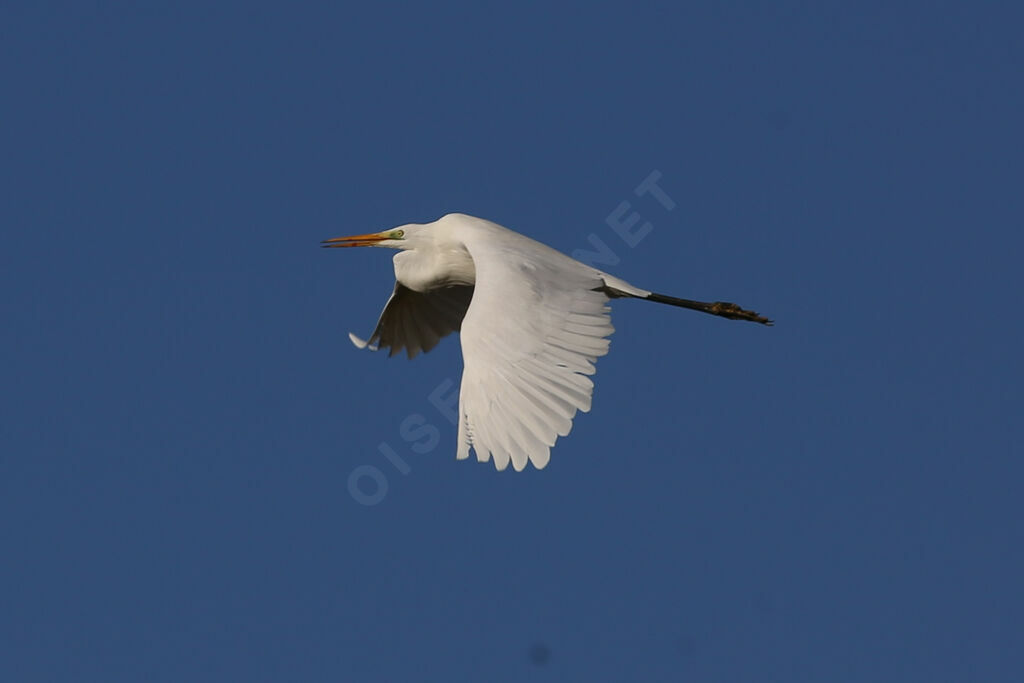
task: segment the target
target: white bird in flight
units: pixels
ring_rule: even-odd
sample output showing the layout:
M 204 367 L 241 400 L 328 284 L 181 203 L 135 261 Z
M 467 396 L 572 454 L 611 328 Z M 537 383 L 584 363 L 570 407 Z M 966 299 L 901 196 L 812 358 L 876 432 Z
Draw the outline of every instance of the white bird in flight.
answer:
M 519 472 L 530 462 L 539 470 L 547 466 L 556 438 L 569 434 L 576 411 L 590 411 L 596 358 L 607 354 L 612 327 L 608 300 L 618 298 L 638 298 L 688 308 L 723 317 L 771 325 L 773 321 L 728 302 L 707 303 L 661 295 L 637 287 L 495 223 L 463 214 L 449 214 L 432 223 L 404 225 L 381 232 L 324 240 L 324 248 L 374 246 L 401 250 L 393 257 L 396 285 L 369 340 L 348 335 L 358 348 L 389 347 L 391 356 L 405 349 L 410 359 L 435 347 L 449 333 L 460 331 L 464 366 L 460 392 L 457 459 L 467 459 L 472 446 L 480 463 L 492 459 L 498 471 L 510 465 Z

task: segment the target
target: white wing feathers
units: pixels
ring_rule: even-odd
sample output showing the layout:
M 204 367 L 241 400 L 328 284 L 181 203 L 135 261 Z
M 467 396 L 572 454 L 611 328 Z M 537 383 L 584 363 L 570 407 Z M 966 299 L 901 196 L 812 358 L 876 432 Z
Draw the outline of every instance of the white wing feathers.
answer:
M 441 219 L 454 224 L 458 240 L 468 256 L 454 268 L 464 277 L 475 279 L 475 285 L 443 286 L 423 292 L 415 291 L 398 282 L 368 342 L 350 334 L 353 343 L 360 348 L 390 347 L 390 356 L 405 348 L 410 358 L 432 349 L 445 335 L 460 330 L 464 365 L 460 396 L 457 458 L 468 459 L 471 447 L 481 463 L 492 459 L 498 471 L 511 466 L 521 472 L 530 461 L 538 470 L 546 466 L 557 438 L 569 434 L 577 411 L 590 411 L 595 360 L 607 353 L 612 327 L 605 286 L 639 296 L 649 293 L 574 260 L 538 242 L 481 219 L 454 214 Z M 399 268 L 401 254 L 395 258 L 396 278 L 417 276 L 420 264 L 406 257 L 403 268 Z
M 395 288 L 385 307 L 369 340 L 363 340 L 350 332 L 350 340 L 359 348 L 369 348 L 375 351 L 379 347 L 390 348 L 389 356 L 393 356 L 404 348 L 409 358 L 413 358 L 421 351 L 425 353 L 434 348 L 442 338 L 459 329 L 473 294 L 473 286 L 453 286 L 435 289 L 425 293 L 416 292 L 396 282 Z
M 556 438 L 569 434 L 576 411 L 590 411 L 593 382 L 586 376 L 595 373 L 594 360 L 608 352 L 609 342 L 605 337 L 612 334 L 607 295 L 594 289 L 604 286 L 601 274 L 550 249 L 525 251 L 485 240 L 464 240 L 476 267 L 476 289 L 461 328 L 464 369 L 460 398 L 460 417 L 457 458 L 467 459 L 471 446 L 482 463 L 493 457 L 496 468 L 503 471 L 510 463 L 519 472 L 531 461 L 538 470 L 546 466 Z

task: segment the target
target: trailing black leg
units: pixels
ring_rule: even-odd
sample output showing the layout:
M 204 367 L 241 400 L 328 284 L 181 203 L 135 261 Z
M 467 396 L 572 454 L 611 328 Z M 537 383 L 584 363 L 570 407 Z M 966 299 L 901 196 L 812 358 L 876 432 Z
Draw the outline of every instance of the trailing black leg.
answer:
M 667 304 L 698 311 L 721 317 L 736 320 L 743 320 L 760 323 L 769 326 L 773 325 L 773 321 L 754 312 L 742 308 L 736 304 L 729 302 L 704 302 L 674 297 L 662 294 L 652 293 L 645 297 L 638 296 L 621 291 L 605 285 L 597 290 L 605 292 L 610 298 L 640 298 L 660 303 Z

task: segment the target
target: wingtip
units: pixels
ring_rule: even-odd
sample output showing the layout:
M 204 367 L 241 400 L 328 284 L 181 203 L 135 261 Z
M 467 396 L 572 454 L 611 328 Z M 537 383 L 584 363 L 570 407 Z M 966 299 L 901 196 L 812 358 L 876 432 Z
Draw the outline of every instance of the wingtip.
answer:
M 355 347 L 359 349 L 364 349 L 368 348 L 372 351 L 376 351 L 378 347 L 375 345 L 370 344 L 367 340 L 364 340 L 354 334 L 350 332 L 348 337 Z
M 348 336 L 353 345 L 360 349 L 364 349 L 367 345 L 367 341 L 363 340 L 354 334 L 350 332 Z

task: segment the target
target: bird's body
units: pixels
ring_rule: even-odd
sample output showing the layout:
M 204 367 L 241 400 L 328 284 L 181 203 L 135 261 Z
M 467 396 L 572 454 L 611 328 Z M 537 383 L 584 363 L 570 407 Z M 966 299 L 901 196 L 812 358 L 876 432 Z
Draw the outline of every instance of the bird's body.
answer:
M 648 294 L 612 276 L 597 270 L 539 242 L 490 221 L 461 214 L 448 214 L 417 236 L 423 240 L 420 245 L 401 252 L 394 257 L 396 281 L 413 291 L 424 292 L 451 285 L 474 285 L 476 281 L 476 261 L 486 255 L 500 255 L 525 267 L 546 265 L 559 274 L 575 272 L 589 276 L 594 274 L 640 293 Z M 476 257 L 470 255 L 470 247 L 476 253 Z
M 460 396 L 457 458 L 468 458 L 471 446 L 482 463 L 492 458 L 498 470 L 511 464 L 519 472 L 531 461 L 538 469 L 545 467 L 556 439 L 569 433 L 576 412 L 590 410 L 595 359 L 607 353 L 612 327 L 607 303 L 611 298 L 630 297 L 659 301 L 723 316 L 771 324 L 766 319 L 727 303 L 708 304 L 651 293 L 569 257 L 541 243 L 489 221 L 461 214 L 449 214 L 431 224 L 410 224 L 384 232 L 325 241 L 325 247 L 384 246 L 403 250 L 394 257 L 396 286 L 368 342 L 349 335 L 358 347 L 388 347 L 392 356 L 404 348 L 410 358 L 432 349 L 444 336 L 460 330 L 464 364 Z

